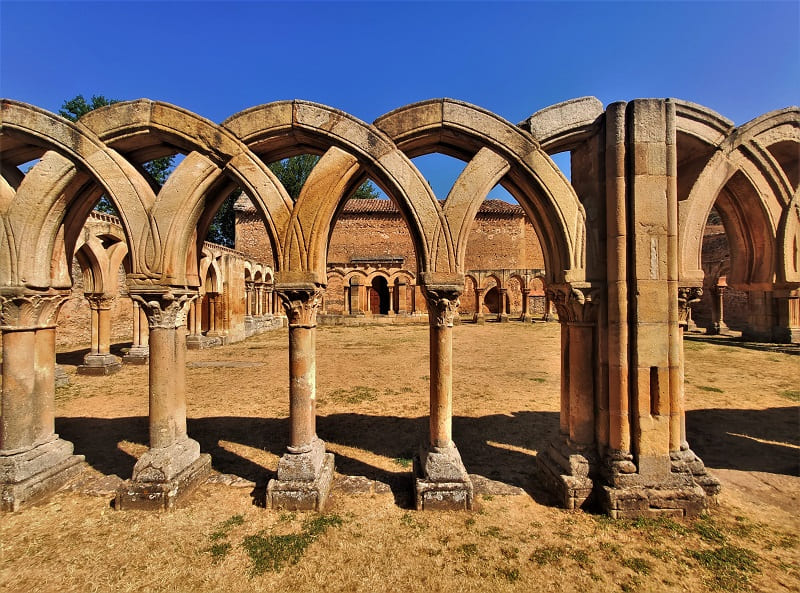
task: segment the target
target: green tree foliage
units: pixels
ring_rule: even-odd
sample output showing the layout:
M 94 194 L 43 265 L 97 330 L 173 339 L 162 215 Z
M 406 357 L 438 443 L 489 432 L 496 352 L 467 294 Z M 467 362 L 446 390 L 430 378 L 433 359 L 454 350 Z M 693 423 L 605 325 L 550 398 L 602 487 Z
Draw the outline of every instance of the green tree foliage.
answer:
M 103 95 L 93 95 L 88 101 L 80 94 L 70 100 L 64 101 L 58 114 L 71 121 L 77 121 L 85 114 L 96 109 L 116 103 L 120 100 L 109 99 Z M 155 181 L 159 187 L 163 185 L 174 167 L 174 156 L 169 156 L 152 160 L 143 164 L 143 168 Z M 99 211 L 115 215 L 119 215 L 113 204 L 106 196 L 102 196 L 95 208 Z
M 242 193 L 241 189 L 237 189 L 224 201 L 215 215 L 210 225 L 206 238 L 207 241 L 233 248 L 235 245 L 235 214 L 233 206 L 236 201 Z

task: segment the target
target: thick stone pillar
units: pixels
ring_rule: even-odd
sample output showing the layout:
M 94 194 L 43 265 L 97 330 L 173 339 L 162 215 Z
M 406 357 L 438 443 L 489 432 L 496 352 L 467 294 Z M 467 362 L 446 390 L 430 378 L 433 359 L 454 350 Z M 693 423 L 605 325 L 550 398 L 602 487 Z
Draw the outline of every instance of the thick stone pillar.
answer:
M 561 357 L 562 369 L 559 437 L 536 457 L 542 476 L 556 494 L 565 508 L 573 509 L 587 506 L 592 500 L 599 467 L 595 428 L 596 391 L 595 378 L 598 374 L 596 330 L 598 309 L 601 291 L 588 285 L 579 287 L 566 285 L 548 287 L 550 300 L 556 304 L 561 325 Z
M 402 281 L 397 284 L 398 296 L 398 315 L 408 315 L 407 302 L 407 283 Z
M 90 293 L 85 296 L 90 305 L 91 317 L 91 350 L 84 358 L 84 364 L 77 367 L 78 374 L 93 375 L 108 375 L 118 372 L 121 368 L 121 360 L 110 353 L 111 315 L 111 309 L 115 298 L 101 293 Z
M 357 276 L 351 277 L 349 282 L 350 286 L 350 301 L 349 303 L 350 315 L 357 316 L 364 316 L 364 311 L 362 307 L 361 294 L 362 289 L 361 278 Z
M 463 277 L 443 279 L 448 283 L 427 281 L 422 285 L 428 308 L 430 335 L 430 396 L 429 441 L 423 444 L 414 462 L 416 509 L 471 509 L 473 502 L 473 487 L 452 437 L 452 335 L 454 320 L 458 314 L 459 296 L 463 290 Z
M 685 465 L 675 462 L 676 431 L 682 416 L 682 334 L 679 326 L 677 232 L 677 160 L 674 104 L 667 100 L 648 99 L 610 105 L 606 113 L 606 172 L 607 268 L 608 275 L 609 445 L 603 453 L 601 503 L 613 517 L 699 514 L 706 506 L 708 494 Z
M 0 419 L 0 511 L 16 511 L 23 504 L 55 491 L 83 469 L 83 456 L 73 455 L 73 445 L 62 439 L 54 432 L 55 360 L 55 330 L 58 311 L 68 295 L 57 293 L 35 293 L 21 290 L 0 295 L 0 330 L 3 338 L 2 393 L 2 415 Z
M 211 467 L 210 455 L 200 453 L 199 443 L 187 436 L 185 382 L 186 330 L 184 326 L 189 306 L 198 294 L 176 290 L 167 292 L 132 292 L 131 297 L 137 300 L 147 316 L 150 334 L 149 397 L 149 429 L 150 449 L 141 456 L 134 467 L 132 479 L 121 486 L 117 493 L 116 508 L 120 510 L 133 509 L 173 509 L 184 496 L 205 479 Z
M 773 335 L 776 342 L 787 343 L 800 343 L 800 290 L 775 290 L 774 296 L 776 324 Z
M 756 290 L 748 290 L 748 321 L 742 337 L 750 341 L 765 342 L 769 342 L 773 341 L 773 329 L 775 325 L 775 305 L 772 291 Z
M 484 298 L 485 292 L 485 288 L 481 288 L 475 287 L 475 300 L 476 298 L 474 320 L 476 324 L 481 324 L 485 323 L 485 318 L 483 314 Z
M 316 436 L 316 382 L 315 341 L 318 309 L 325 290 L 313 283 L 276 286 L 289 321 L 289 370 L 290 436 L 288 450 L 278 462 L 277 479 L 269 480 L 266 503 L 268 507 L 294 510 L 323 510 L 333 477 L 334 455 L 325 451 L 325 443 Z

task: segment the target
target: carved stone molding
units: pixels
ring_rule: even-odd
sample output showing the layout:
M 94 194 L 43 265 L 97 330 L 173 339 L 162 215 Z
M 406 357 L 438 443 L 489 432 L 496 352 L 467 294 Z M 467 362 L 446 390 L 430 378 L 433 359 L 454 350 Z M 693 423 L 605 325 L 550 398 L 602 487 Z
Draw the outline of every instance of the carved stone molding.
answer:
M 186 324 L 186 318 L 189 306 L 194 299 L 198 297 L 198 292 L 186 292 L 168 291 L 164 293 L 131 293 L 130 296 L 134 301 L 138 302 L 145 312 L 150 329 L 175 329 Z
M 459 298 L 461 290 L 451 287 L 433 287 L 422 285 L 423 291 L 427 304 L 430 323 L 438 327 L 453 327 L 455 317 L 457 316 L 460 304 Z
M 700 287 L 678 287 L 678 300 L 679 324 L 685 327 L 687 326 L 691 318 L 691 306 L 700 301 L 703 294 L 703 289 Z
M 315 285 L 314 287 L 285 289 L 277 288 L 276 291 L 281 300 L 283 306 L 287 316 L 290 327 L 311 328 L 316 327 L 317 323 L 317 314 L 319 311 L 324 293 L 324 289 Z
M 14 331 L 51 328 L 55 327 L 59 310 L 68 297 L 68 293 L 25 293 L 17 295 L 0 295 L 0 328 L 4 331 Z
M 602 297 L 602 290 L 594 286 L 580 287 L 568 284 L 552 285 L 547 288 L 547 295 L 549 299 L 556 307 L 560 321 L 593 323 L 597 321 L 598 312 Z

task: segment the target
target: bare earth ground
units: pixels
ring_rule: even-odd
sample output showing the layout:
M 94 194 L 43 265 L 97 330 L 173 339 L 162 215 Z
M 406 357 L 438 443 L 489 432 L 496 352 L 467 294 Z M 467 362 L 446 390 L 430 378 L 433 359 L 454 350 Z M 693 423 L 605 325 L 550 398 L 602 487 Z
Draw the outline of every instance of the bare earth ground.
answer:
M 513 324 L 455 327 L 454 434 L 468 471 L 477 477 L 479 511 L 422 514 L 411 510 L 410 458 L 427 431 L 427 326 L 383 326 L 318 329 L 318 433 L 336 455 L 337 482 L 324 515 L 271 512 L 253 504 L 284 450 L 288 432 L 286 329 L 265 334 L 234 345 L 187 354 L 189 432 L 212 457 L 217 475 L 198 489 L 183 508 L 171 513 L 115 512 L 109 503 L 118 478 L 127 478 L 147 442 L 147 367 L 125 367 L 118 375 L 102 378 L 75 375 L 76 354 L 60 354 L 72 382 L 57 393 L 57 431 L 85 456 L 89 467 L 75 483 L 41 504 L 0 518 L 0 591 L 72 591 L 442 591 L 800 591 L 800 518 L 797 513 L 800 486 L 800 356 L 729 341 L 691 337 L 686 340 L 687 425 L 691 446 L 724 483 L 719 505 L 698 521 L 611 521 L 600 515 L 559 510 L 537 483 L 534 456 L 558 431 L 559 333 L 558 324 Z

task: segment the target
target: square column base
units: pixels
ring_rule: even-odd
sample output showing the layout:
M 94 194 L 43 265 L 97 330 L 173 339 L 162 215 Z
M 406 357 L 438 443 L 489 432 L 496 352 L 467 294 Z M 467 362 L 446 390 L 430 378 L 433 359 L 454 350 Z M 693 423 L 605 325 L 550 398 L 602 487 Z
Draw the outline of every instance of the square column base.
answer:
M 130 348 L 126 354 L 122 358 L 122 363 L 127 364 L 144 365 L 149 363 L 149 347 L 145 346 L 135 346 Z
M 0 456 L 0 511 L 17 511 L 24 504 L 36 501 L 56 491 L 85 468 L 84 456 L 72 454 L 72 443 L 57 438 L 27 451 L 10 455 Z
M 707 509 L 707 497 L 703 488 L 698 483 L 674 487 L 647 487 L 643 486 L 633 487 L 619 487 L 603 486 L 600 495 L 602 508 L 611 518 L 631 518 L 646 517 L 650 518 L 665 517 L 695 517 L 700 515 Z
M 595 502 L 595 480 L 591 477 L 595 472 L 595 460 L 590 456 L 578 451 L 574 451 L 565 444 L 552 443 L 543 451 L 537 455 L 537 462 L 542 480 L 547 488 L 554 494 L 563 508 L 571 510 L 589 507 Z
M 333 478 L 334 468 L 334 454 L 324 452 L 318 474 L 313 480 L 302 480 L 282 479 L 279 470 L 279 478 L 270 480 L 268 484 L 266 496 L 266 508 L 281 509 L 293 511 L 297 510 L 302 511 L 307 510 L 322 511 L 326 503 Z
M 84 364 L 77 367 L 77 374 L 97 376 L 104 376 L 116 373 L 120 370 L 122 365 L 119 358 L 110 354 L 90 354 L 85 356 L 84 360 Z
M 207 454 L 201 454 L 195 461 L 171 479 L 163 482 L 144 482 L 132 480 L 126 481 L 117 492 L 115 500 L 115 509 L 120 510 L 174 510 L 200 484 L 204 482 L 211 470 L 211 457 Z
M 472 482 L 464 467 L 457 448 L 453 446 L 445 448 L 423 446 L 413 460 L 413 469 L 415 481 L 415 506 L 417 510 L 472 510 L 474 502 L 474 491 Z

